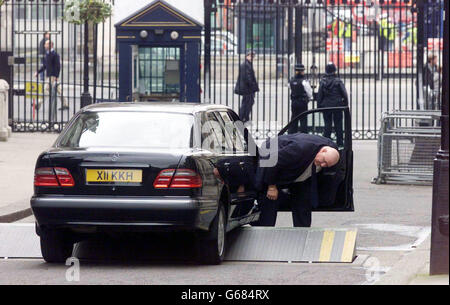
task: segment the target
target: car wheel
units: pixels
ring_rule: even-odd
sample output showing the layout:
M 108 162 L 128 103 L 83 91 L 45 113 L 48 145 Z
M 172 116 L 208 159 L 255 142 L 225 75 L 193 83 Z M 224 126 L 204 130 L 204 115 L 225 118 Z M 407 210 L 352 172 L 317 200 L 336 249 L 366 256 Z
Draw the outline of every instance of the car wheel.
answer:
M 72 255 L 73 248 L 73 244 L 70 240 L 67 235 L 60 231 L 56 230 L 44 230 L 40 229 L 40 238 L 41 252 L 44 259 L 47 263 L 65 263 L 66 259 Z
M 199 236 L 197 241 L 198 243 L 197 249 L 198 253 L 198 257 L 199 263 L 210 265 L 216 265 L 220 264 L 223 260 L 225 255 L 226 245 L 226 228 L 227 220 L 224 207 L 221 205 L 215 218 L 212 224 L 210 232 Z

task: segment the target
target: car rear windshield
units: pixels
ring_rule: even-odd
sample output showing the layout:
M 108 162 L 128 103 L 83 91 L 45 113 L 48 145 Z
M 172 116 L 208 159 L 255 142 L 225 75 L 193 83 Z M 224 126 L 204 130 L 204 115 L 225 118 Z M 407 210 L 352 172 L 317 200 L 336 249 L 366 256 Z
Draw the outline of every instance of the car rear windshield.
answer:
M 87 112 L 81 114 L 63 135 L 57 145 L 58 147 L 77 148 L 102 147 L 121 147 L 144 148 L 187 148 L 192 147 L 193 124 L 194 120 L 193 115 L 187 114 L 152 112 Z

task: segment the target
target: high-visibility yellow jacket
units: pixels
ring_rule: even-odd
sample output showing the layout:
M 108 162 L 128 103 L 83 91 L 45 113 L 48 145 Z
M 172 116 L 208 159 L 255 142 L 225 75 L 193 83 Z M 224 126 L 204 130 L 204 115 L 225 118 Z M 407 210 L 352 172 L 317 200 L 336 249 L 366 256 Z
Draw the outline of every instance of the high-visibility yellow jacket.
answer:
M 406 33 L 406 38 L 402 41 L 405 43 L 410 43 L 417 44 L 417 27 L 408 28 L 408 29 Z
M 347 23 L 338 19 L 337 19 L 333 22 L 332 27 L 332 32 L 336 34 L 338 36 L 337 37 L 341 38 L 345 37 L 346 38 L 351 38 L 352 36 L 352 27 L 351 23 Z
M 391 40 L 395 40 L 397 33 L 395 25 L 393 23 L 389 22 L 387 18 L 383 18 L 380 22 L 380 35 L 385 37 L 386 39 Z

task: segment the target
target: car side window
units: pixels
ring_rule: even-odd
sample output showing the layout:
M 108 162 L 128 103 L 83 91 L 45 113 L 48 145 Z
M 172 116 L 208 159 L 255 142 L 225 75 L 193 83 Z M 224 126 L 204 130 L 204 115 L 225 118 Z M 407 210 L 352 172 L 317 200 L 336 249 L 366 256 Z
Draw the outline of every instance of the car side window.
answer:
M 225 128 L 225 136 L 232 145 L 235 151 L 238 152 L 243 153 L 241 152 L 246 152 L 246 147 L 244 144 L 244 137 L 235 125 L 233 120 L 229 113 L 225 111 L 221 111 L 220 113 L 219 111 L 220 118 L 221 118 Z
M 225 136 L 225 132 L 216 115 L 212 112 L 209 112 L 204 115 L 202 122 L 202 147 L 212 151 L 221 152 L 232 152 L 233 148 L 232 144 Z

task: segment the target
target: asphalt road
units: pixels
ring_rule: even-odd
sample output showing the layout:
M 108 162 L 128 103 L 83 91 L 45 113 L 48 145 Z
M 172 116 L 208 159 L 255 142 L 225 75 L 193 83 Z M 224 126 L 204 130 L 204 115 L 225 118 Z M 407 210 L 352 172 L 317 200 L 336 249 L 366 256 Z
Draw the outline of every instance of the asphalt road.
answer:
M 413 250 L 428 237 L 430 230 L 432 187 L 381 185 L 374 185 L 369 182 L 376 174 L 376 142 L 355 142 L 355 193 L 356 213 L 318 213 L 313 216 L 313 226 L 327 228 L 358 228 L 357 259 L 353 264 L 325 264 L 226 262 L 219 266 L 199 266 L 191 262 L 189 253 L 192 249 L 188 246 L 177 248 L 178 259 L 173 259 L 169 256 L 162 260 L 143 260 L 131 253 L 123 260 L 111 260 L 100 256 L 94 261 L 81 261 L 80 282 L 67 282 L 66 277 L 67 266 L 61 265 L 49 265 L 40 260 L 9 259 L 0 261 L 0 284 L 179 284 L 299 284 L 371 284 L 391 268 L 406 254 Z M 277 224 L 278 227 L 292 226 L 290 213 L 280 213 Z M 33 218 L 29 217 L 20 222 L 33 222 Z

